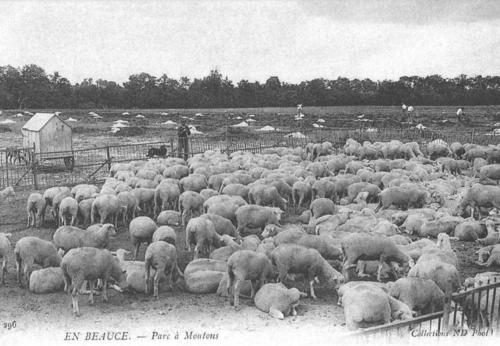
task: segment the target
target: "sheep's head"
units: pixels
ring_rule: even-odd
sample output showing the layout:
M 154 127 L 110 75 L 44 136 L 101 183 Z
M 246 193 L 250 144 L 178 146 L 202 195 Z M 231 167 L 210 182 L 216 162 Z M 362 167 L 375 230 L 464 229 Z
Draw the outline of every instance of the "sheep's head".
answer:
M 395 320 L 404 320 L 411 319 L 416 316 L 417 312 L 410 310 L 406 305 L 405 308 L 400 309 L 393 312 L 392 313 L 392 318 Z
M 284 211 L 279 208 L 272 208 L 272 211 L 273 213 L 276 217 L 278 222 L 282 221 L 281 220 L 281 217 L 284 212 Z
M 437 242 L 436 245 L 442 250 L 452 250 L 451 246 L 450 239 L 449 235 L 445 233 L 439 233 L 437 238 Z
M 15 196 L 15 192 L 12 186 L 10 186 L 6 188 L 5 187 L 4 192 L 6 197 L 11 196 Z
M 116 234 L 116 230 L 113 224 L 108 224 L 110 223 L 102 225 L 100 230 L 108 233 L 108 235 L 113 236 L 117 235 Z
M 272 237 L 278 234 L 279 227 L 277 225 L 271 224 L 269 224 L 265 226 L 264 230 L 261 235 L 264 238 Z
M 127 288 L 127 275 L 126 270 L 124 270 L 121 266 L 119 259 L 117 257 L 113 257 L 112 260 L 113 260 L 113 264 L 111 273 L 111 277 L 117 282 L 119 287 L 123 289 Z

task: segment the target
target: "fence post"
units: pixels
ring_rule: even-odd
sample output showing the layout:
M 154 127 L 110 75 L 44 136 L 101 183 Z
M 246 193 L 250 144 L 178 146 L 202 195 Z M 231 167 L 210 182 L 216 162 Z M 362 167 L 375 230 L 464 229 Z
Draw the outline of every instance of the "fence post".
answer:
M 443 316 L 443 321 L 442 325 L 444 329 L 443 331 L 446 332 L 449 330 L 449 317 L 451 310 L 451 302 L 452 288 L 451 290 L 452 284 L 451 279 L 449 279 L 447 283 L 447 287 L 446 288 L 444 301 Z
M 107 161 L 108 169 L 108 173 L 111 169 L 111 159 L 109 145 L 107 145 L 106 148 Z
M 474 138 L 475 130 L 473 127 L 471 131 L 471 135 L 470 142 L 473 143 L 474 143 Z
M 174 157 L 178 156 L 174 153 L 174 147 L 173 138 L 171 137 L 169 138 L 170 142 L 170 151 L 173 155 Z
M 35 190 L 38 190 L 38 183 L 37 170 L 37 166 L 35 150 L 35 143 L 33 143 L 33 151 L 31 155 L 31 157 L 30 164 L 33 176 Z

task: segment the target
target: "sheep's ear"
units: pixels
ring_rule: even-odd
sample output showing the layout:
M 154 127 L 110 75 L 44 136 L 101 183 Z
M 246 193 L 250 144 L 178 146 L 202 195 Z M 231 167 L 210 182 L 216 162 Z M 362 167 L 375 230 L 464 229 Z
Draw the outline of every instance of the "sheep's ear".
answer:
M 418 313 L 417 312 L 412 310 L 411 313 L 413 317 L 416 317 Z
M 8 238 L 12 236 L 12 234 L 10 233 L 4 233 L 4 235 Z
M 125 250 L 124 249 L 124 253 L 127 254 L 131 254 L 131 251 Z

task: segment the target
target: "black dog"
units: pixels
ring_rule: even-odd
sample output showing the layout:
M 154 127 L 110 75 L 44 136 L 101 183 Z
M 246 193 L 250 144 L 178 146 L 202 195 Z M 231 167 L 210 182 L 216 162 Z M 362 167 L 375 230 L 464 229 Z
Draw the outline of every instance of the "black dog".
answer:
M 165 158 L 167 154 L 167 147 L 164 145 L 162 145 L 158 148 L 150 148 L 148 151 L 147 157 L 149 158 L 153 158 L 155 156 Z

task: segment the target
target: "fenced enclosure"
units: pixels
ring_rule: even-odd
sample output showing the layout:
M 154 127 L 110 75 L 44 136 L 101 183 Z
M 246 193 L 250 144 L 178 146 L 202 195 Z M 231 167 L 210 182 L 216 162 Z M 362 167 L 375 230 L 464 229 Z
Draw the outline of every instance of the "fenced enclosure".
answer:
M 88 148 L 79 148 L 69 151 L 65 151 L 45 153 L 35 153 L 33 148 L 10 148 L 0 149 L 0 189 L 9 186 L 31 188 L 45 188 L 62 184 L 69 185 L 81 183 L 96 183 L 104 180 L 112 163 L 139 160 L 145 160 L 149 149 L 165 145 L 168 149 L 168 156 L 177 156 L 177 138 L 171 137 L 162 142 L 135 143 Z M 500 143 L 500 136 L 491 136 L 484 134 L 478 134 L 473 131 L 445 132 L 426 130 L 386 128 L 373 130 L 361 128 L 356 129 L 348 128 L 320 128 L 312 130 L 258 132 L 252 131 L 242 131 L 236 134 L 227 132 L 221 136 L 192 136 L 189 140 L 189 156 L 202 153 L 208 150 L 219 150 L 229 155 L 236 151 L 246 151 L 254 153 L 260 153 L 266 149 L 278 147 L 305 147 L 308 142 L 330 141 L 335 149 L 341 149 L 349 137 L 361 142 L 366 141 L 389 141 L 395 139 L 405 142 L 414 141 L 422 145 L 425 153 L 425 144 L 435 139 L 442 139 L 449 143 L 457 141 L 475 143 L 484 145 Z M 20 157 L 17 161 L 11 154 L 17 151 Z
M 443 310 L 411 319 L 368 328 L 352 333 L 352 336 L 364 339 L 385 338 L 389 340 L 398 338 L 427 336 L 436 337 L 459 336 L 489 336 L 496 335 L 499 329 L 500 323 L 500 281 L 495 277 L 477 287 L 453 294 L 447 294 Z

